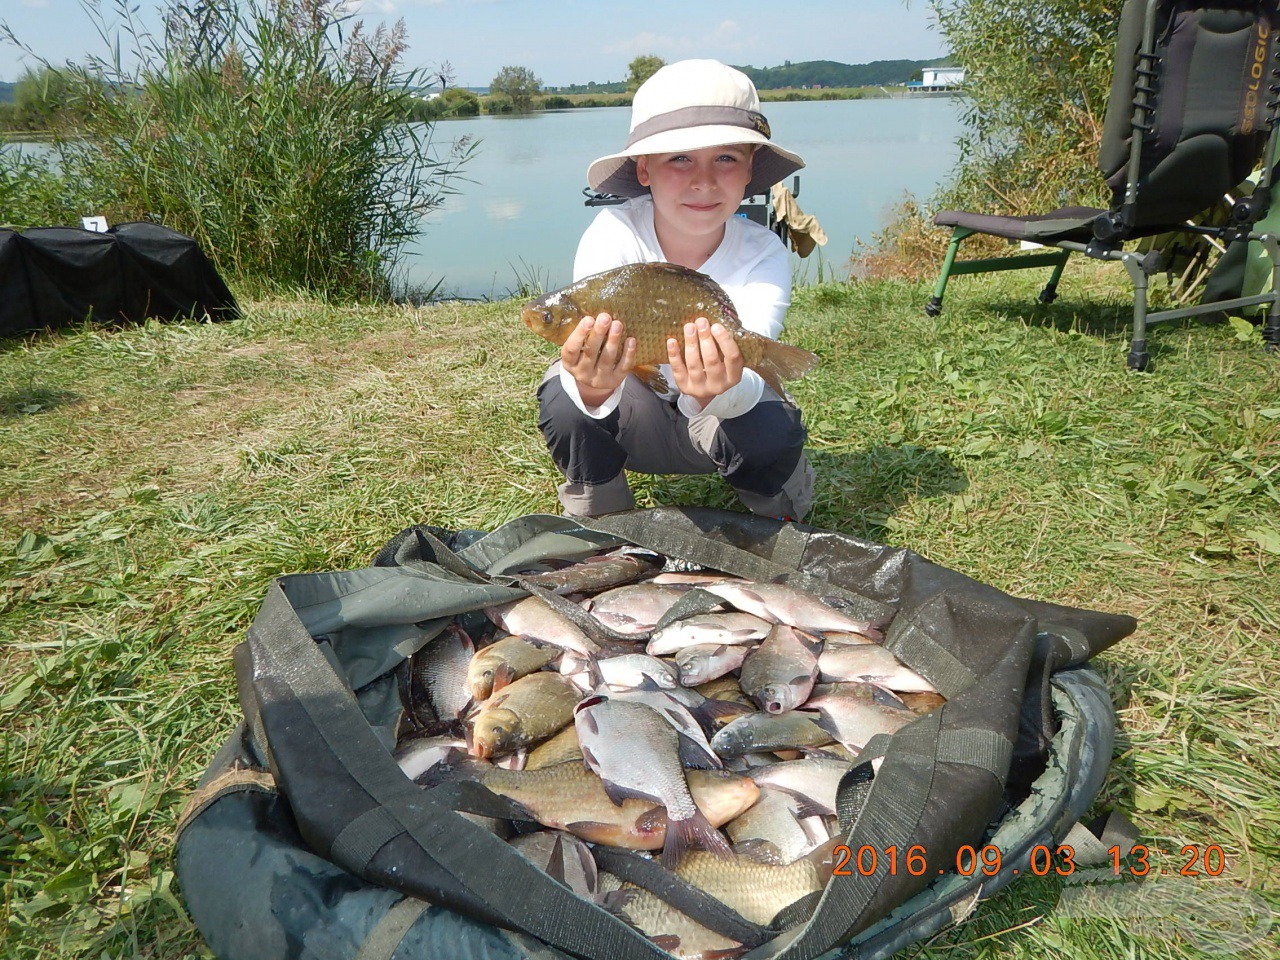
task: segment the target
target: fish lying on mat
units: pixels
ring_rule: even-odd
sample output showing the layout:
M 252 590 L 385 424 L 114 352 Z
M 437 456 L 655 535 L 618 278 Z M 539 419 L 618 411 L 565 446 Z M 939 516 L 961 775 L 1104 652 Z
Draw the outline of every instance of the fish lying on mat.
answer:
M 889 622 L 860 619 L 843 609 L 852 602 L 808 593 L 789 583 L 755 582 L 712 571 L 671 574 L 669 557 L 624 546 L 572 563 L 541 562 L 508 576 L 532 595 L 485 609 L 490 623 L 476 626 L 476 643 L 452 623 L 399 670 L 404 719 L 394 757 L 405 775 L 427 788 L 451 780 L 469 780 L 512 802 L 509 821 L 464 814 L 499 835 L 541 827 L 513 842 L 533 863 L 585 897 L 600 900 L 675 956 L 712 960 L 740 955 L 747 948 L 651 893 L 611 874 L 593 844 L 660 853 L 663 867 L 761 925 L 797 900 L 822 890 L 830 875 L 838 787 L 872 737 L 892 733 L 946 702 L 927 677 L 928 664 L 907 666 L 883 645 Z M 475 788 L 450 787 L 460 807 Z
M 809 351 L 756 334 L 742 327 L 731 299 L 717 283 L 703 274 L 671 263 L 636 263 L 595 274 L 532 301 L 522 310 L 522 320 L 534 333 L 561 346 L 584 317 L 607 313 L 624 324 L 625 335 L 636 340 L 635 374 L 662 393 L 667 387 L 657 368 L 668 361 L 666 341 L 671 337 L 683 342 L 683 325 L 700 317 L 723 325 L 734 336 L 746 366 L 754 370 L 780 395 L 784 394 L 782 381 L 803 376 L 816 366 L 817 357 Z

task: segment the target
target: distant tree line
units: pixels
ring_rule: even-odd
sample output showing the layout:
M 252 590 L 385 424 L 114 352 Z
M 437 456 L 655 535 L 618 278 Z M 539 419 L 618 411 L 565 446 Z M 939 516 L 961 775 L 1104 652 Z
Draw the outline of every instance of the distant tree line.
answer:
M 890 60 L 852 65 L 834 61 L 785 62 L 782 66 L 757 68 L 747 65 L 735 65 L 750 77 L 759 90 L 771 90 L 817 86 L 847 88 L 867 86 L 903 84 L 919 76 L 923 68 L 954 64 L 948 57 L 928 60 Z M 627 80 L 604 83 L 577 84 L 547 88 L 549 92 L 560 94 L 598 94 L 632 92 L 638 87 L 633 73 Z M 657 61 L 659 67 L 663 63 L 658 57 L 638 57 L 632 61 L 632 71 L 640 61 Z
M 529 67 L 504 66 L 490 83 L 488 95 L 483 96 L 464 88 L 450 86 L 449 68 L 435 78 L 443 90 L 433 95 L 419 92 L 402 97 L 400 115 L 406 121 L 428 122 L 439 119 L 475 117 L 482 113 L 499 114 L 586 106 L 625 105 L 643 82 L 665 63 L 662 58 L 650 54 L 635 57 L 629 65 L 625 81 L 545 87 Z M 766 68 L 740 67 L 762 91 L 814 88 L 851 88 L 904 83 L 920 75 L 921 68 L 949 62 L 943 59 L 923 61 L 899 60 L 852 65 L 831 61 L 811 61 Z M 66 78 L 62 70 L 46 67 L 27 73 L 15 83 L 0 83 L 0 131 L 49 131 L 56 126 L 73 127 L 82 119 L 71 111 L 72 98 L 65 97 Z
M 787 62 L 778 67 L 756 68 L 749 65 L 736 67 L 747 74 L 759 90 L 810 87 L 854 87 L 904 84 L 925 67 L 947 65 L 953 62 L 945 57 L 931 60 L 889 60 L 853 65 L 832 61 Z

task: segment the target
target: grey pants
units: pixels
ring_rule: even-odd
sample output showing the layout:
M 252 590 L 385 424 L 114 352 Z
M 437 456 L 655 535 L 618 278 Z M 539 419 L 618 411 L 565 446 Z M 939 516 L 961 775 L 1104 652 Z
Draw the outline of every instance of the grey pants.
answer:
M 559 381 L 560 363 L 552 364 L 539 389 L 540 425 L 552 458 L 566 480 L 557 489 L 566 514 L 592 517 L 634 507 L 634 500 L 624 470 L 653 474 L 721 474 L 748 509 L 759 515 L 802 519 L 813 500 L 814 473 L 802 450 L 807 436 L 798 408 L 766 387 L 761 401 L 750 411 L 729 421 L 707 416 L 692 420 L 680 414 L 674 401 L 664 400 L 633 376 L 626 378 L 619 407 L 608 417 L 596 420 L 583 413 L 564 391 Z

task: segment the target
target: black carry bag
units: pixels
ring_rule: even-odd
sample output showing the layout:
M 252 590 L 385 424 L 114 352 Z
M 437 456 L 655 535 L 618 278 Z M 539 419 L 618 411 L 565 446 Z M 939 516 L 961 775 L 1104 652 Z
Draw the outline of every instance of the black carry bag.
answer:
M 626 543 L 748 579 L 782 582 L 840 602 L 853 616 L 891 620 L 884 646 L 934 684 L 947 701 L 890 736 L 874 737 L 840 785 L 840 823 L 850 850 L 878 850 L 878 866 L 834 877 L 824 890 L 782 912 L 769 929 L 748 923 L 728 909 L 710 919 L 751 949 L 746 957 L 807 960 L 839 947 L 841 957 L 881 958 L 952 923 L 1065 838 L 1092 802 L 1108 769 L 1115 730 L 1110 695 L 1087 660 L 1136 628 L 1132 618 L 1013 598 L 906 550 L 876 545 L 841 534 L 719 510 L 662 508 L 614 515 L 585 524 L 550 516 L 527 516 L 488 533 L 416 527 L 401 533 L 363 570 L 280 577 L 234 657 L 244 718 L 217 755 L 179 821 L 176 867 L 183 895 L 208 945 L 223 960 L 578 957 L 623 960 L 670 956 L 625 923 L 548 876 L 503 841 L 455 811 L 517 818 L 507 801 L 469 783 L 427 790 L 407 779 L 390 754 L 402 713 L 395 669 L 455 621 L 465 624 L 486 606 L 526 596 L 510 574 L 550 557 L 573 562 Z M 1000 872 L 956 871 L 957 854 L 965 845 L 1001 851 Z M 913 847 L 928 867 L 907 870 L 901 856 Z
M 68 227 L 39 227 L 19 232 L 0 228 L 0 337 L 46 328 L 53 329 L 90 320 L 107 324 L 144 321 L 147 317 L 168 320 L 206 316 L 213 320 L 234 320 L 240 315 L 236 301 L 216 269 L 193 238 L 153 223 L 130 221 L 100 232 Z

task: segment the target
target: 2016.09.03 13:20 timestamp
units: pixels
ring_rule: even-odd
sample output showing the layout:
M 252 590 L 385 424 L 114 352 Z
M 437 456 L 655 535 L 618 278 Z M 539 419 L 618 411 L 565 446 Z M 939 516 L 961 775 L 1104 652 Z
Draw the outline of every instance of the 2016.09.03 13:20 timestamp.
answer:
M 880 850 L 867 844 L 856 849 L 842 843 L 834 849 L 833 876 L 871 876 L 879 872 L 892 876 L 904 873 L 917 877 L 930 873 L 943 874 L 952 868 L 964 877 L 978 873 L 992 877 L 1003 868 L 1003 854 L 999 847 L 987 844 L 978 849 L 968 844 L 959 848 L 952 863 L 930 865 L 923 845 L 914 845 L 903 850 L 893 844 Z M 1220 844 L 1182 846 L 1180 858 L 1168 867 L 1161 868 L 1154 864 L 1152 858 L 1166 856 L 1168 851 L 1151 849 L 1148 845 L 1135 844 L 1126 852 L 1118 844 L 1108 848 L 1107 853 L 1115 876 L 1141 877 L 1174 873 L 1182 877 L 1220 876 L 1226 868 L 1226 855 Z M 1033 875 L 1046 876 L 1052 873 L 1064 877 L 1072 876 L 1078 867 L 1073 846 L 1064 844 L 1053 847 L 1038 843 L 1030 852 L 1028 870 Z

